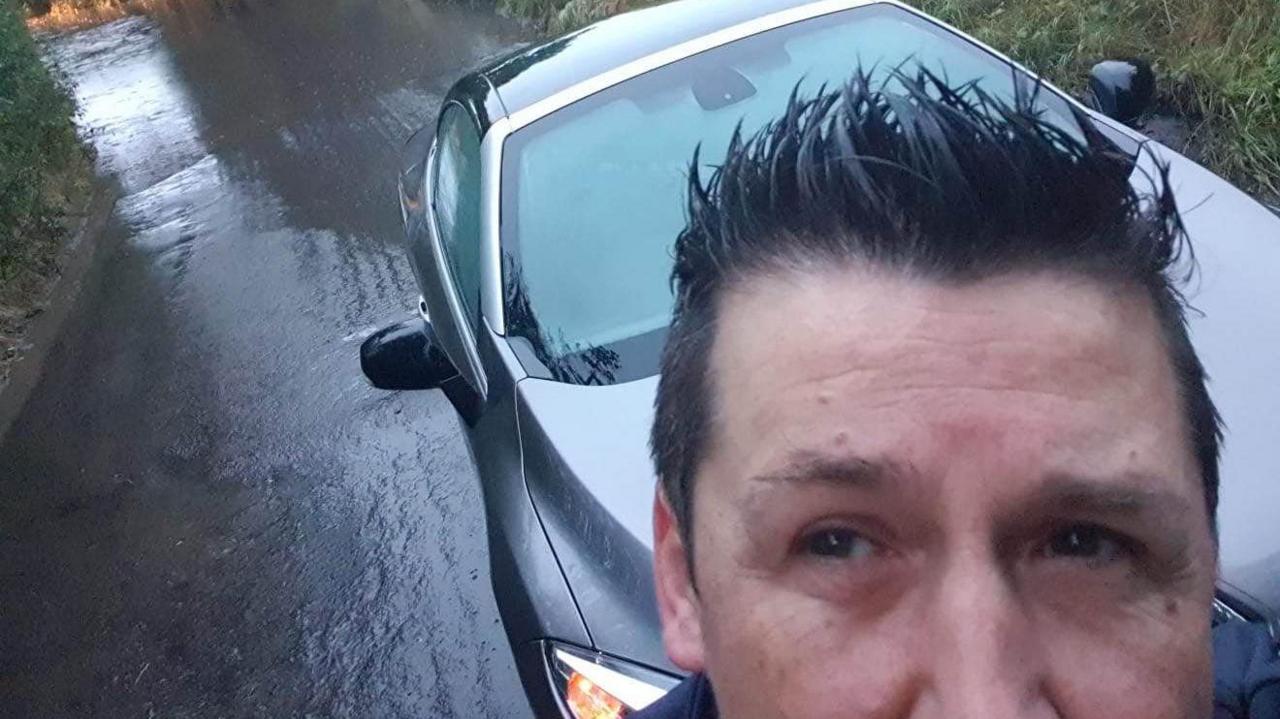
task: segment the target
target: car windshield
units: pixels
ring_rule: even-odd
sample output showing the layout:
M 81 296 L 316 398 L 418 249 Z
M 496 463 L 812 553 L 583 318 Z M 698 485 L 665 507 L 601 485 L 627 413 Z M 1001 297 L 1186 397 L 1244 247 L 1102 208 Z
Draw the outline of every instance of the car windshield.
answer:
M 673 303 L 670 281 L 673 242 L 684 225 L 689 164 L 698 145 L 709 168 L 725 151 L 738 123 L 748 135 L 778 115 L 798 82 L 802 94 L 845 82 L 859 65 L 880 79 L 900 65 L 908 69 L 921 65 L 956 83 L 975 82 L 991 95 L 1009 101 L 1034 89 L 1031 81 L 999 58 L 943 28 L 892 5 L 870 5 L 788 25 L 692 56 L 613 86 L 526 126 L 509 137 L 503 150 L 502 227 L 508 334 L 532 374 L 579 384 L 609 384 L 655 375 Z M 1046 117 L 1078 137 L 1082 134 L 1066 100 L 1046 90 L 1037 97 Z

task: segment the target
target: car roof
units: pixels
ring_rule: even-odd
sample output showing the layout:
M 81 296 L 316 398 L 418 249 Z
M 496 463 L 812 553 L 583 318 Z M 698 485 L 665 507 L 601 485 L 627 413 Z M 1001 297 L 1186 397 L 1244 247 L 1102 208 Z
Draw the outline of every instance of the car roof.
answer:
M 611 70 L 661 51 L 775 12 L 820 3 L 816 0 L 678 0 L 634 11 L 607 19 L 544 44 L 524 48 L 477 71 L 497 94 L 506 115 L 516 113 L 539 101 Z

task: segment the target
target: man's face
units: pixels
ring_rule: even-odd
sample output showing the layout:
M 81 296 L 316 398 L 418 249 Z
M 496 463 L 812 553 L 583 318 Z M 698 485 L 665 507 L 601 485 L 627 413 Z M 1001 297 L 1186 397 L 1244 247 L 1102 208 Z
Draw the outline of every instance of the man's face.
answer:
M 959 287 L 846 268 L 761 277 L 743 283 L 723 297 L 711 366 L 714 397 L 711 439 L 695 484 L 693 517 L 694 577 L 665 501 L 657 501 L 657 571 L 667 648 L 679 665 L 709 674 L 725 719 L 793 717 L 1074 717 L 1078 719 L 1208 717 L 1212 693 L 1209 637 L 1216 554 L 1177 386 L 1150 301 L 1143 295 L 1053 274 L 1010 276 Z

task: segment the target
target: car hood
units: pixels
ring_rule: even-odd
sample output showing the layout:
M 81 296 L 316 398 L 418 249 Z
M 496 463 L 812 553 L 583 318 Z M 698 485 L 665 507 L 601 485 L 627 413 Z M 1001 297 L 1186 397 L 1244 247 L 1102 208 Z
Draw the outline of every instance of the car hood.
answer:
M 1225 440 L 1220 468 L 1221 484 L 1218 516 L 1221 571 L 1224 582 L 1264 602 L 1274 612 L 1280 611 L 1280 455 L 1275 443 L 1280 427 L 1280 287 L 1280 217 L 1233 186 L 1169 148 L 1150 141 L 1142 162 L 1150 173 L 1155 156 L 1169 163 L 1171 177 L 1199 270 L 1184 294 L 1195 309 L 1190 318 L 1191 337 L 1209 376 L 1209 390 L 1225 422 Z
M 1234 187 L 1168 148 L 1150 143 L 1155 155 L 1168 162 L 1199 268 L 1186 296 L 1197 310 L 1191 317 L 1192 338 L 1211 378 L 1210 389 L 1227 425 L 1219 516 L 1222 576 L 1225 582 L 1276 611 L 1280 609 L 1280 456 L 1274 445 L 1280 418 L 1280 273 L 1280 218 Z M 614 386 L 583 387 L 530 378 L 519 383 L 518 398 L 523 459 L 529 491 L 597 649 L 661 668 L 672 669 L 661 647 L 659 623 L 653 597 L 651 515 L 655 477 L 647 448 L 657 377 Z M 1152 155 L 1143 154 L 1144 170 L 1154 172 Z
M 652 573 L 652 506 L 656 479 L 649 456 L 647 442 L 657 378 L 604 387 L 586 387 L 525 378 L 518 384 L 517 401 L 523 463 L 527 487 L 596 649 L 668 671 L 675 671 L 662 648 Z

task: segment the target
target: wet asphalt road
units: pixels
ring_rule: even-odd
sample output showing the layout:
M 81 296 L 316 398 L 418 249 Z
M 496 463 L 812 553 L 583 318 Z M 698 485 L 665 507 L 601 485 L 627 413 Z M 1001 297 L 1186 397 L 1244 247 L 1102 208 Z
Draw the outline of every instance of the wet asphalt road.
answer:
M 423 0 L 245 0 L 228 11 L 208 11 L 228 3 L 172 0 L 170 13 L 126 20 L 50 41 L 46 50 L 74 84 L 102 169 L 116 175 L 123 190 L 91 275 L 29 401 L 0 447 L 0 717 L 215 717 L 219 716 L 500 717 L 528 715 L 491 595 L 478 486 L 452 409 L 440 394 L 386 394 L 370 389 L 358 373 L 357 345 L 375 327 L 408 314 L 417 292 L 401 248 L 393 175 L 400 142 L 437 112 L 442 94 L 463 69 L 520 41 L 522 31 L 486 10 Z

